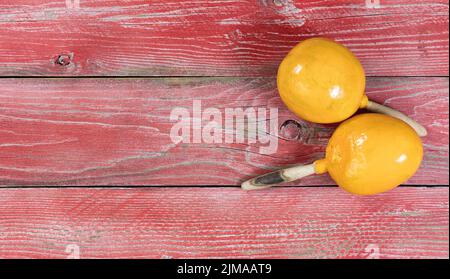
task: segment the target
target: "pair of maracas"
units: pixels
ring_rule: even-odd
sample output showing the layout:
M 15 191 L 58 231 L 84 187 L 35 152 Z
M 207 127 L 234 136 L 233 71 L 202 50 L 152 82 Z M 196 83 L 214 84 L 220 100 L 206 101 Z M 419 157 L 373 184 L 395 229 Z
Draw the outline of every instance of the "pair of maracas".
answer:
M 394 188 L 409 179 L 419 168 L 423 155 L 422 143 L 419 136 L 426 136 L 426 129 L 402 113 L 369 100 L 365 94 L 365 72 L 359 60 L 345 47 L 333 41 L 322 38 L 313 38 L 301 42 L 288 54 L 279 67 L 277 83 L 281 98 L 288 108 L 298 116 L 308 121 L 320 123 L 335 123 L 348 119 L 338 126 L 329 141 L 325 158 L 308 165 L 301 165 L 283 169 L 248 180 L 241 185 L 244 190 L 250 190 L 267 188 L 279 183 L 293 181 L 309 175 L 328 172 L 340 187 L 354 194 L 367 195 L 381 193 Z M 361 107 L 376 113 L 368 113 L 350 117 Z

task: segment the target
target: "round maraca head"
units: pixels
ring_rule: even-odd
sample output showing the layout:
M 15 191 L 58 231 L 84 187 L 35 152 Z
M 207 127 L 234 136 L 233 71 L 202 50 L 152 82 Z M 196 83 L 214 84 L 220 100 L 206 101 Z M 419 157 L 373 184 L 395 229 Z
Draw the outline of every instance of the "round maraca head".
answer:
M 418 169 L 422 160 L 423 150 L 421 140 L 415 131 L 407 124 L 402 121 L 392 117 L 380 114 L 369 113 L 355 116 L 341 124 L 332 135 L 326 150 L 326 169 L 339 186 L 352 193 L 364 195 L 376 194 L 392 189 L 408 180 Z
M 309 121 L 319 123 L 330 123 L 339 122 L 346 119 L 355 113 L 360 107 L 364 107 L 368 100 L 364 93 L 365 89 L 365 75 L 364 70 L 360 62 L 346 47 L 331 40 L 323 38 L 312 38 L 304 41 L 294 47 L 284 59 L 279 67 L 277 79 L 278 90 L 281 98 L 288 108 L 298 116 Z

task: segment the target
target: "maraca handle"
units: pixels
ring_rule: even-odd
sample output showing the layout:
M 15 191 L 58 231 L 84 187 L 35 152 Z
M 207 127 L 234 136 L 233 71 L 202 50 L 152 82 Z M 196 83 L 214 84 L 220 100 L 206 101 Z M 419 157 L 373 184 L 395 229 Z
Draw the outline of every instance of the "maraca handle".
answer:
M 314 163 L 309 165 L 300 165 L 288 168 L 282 169 L 277 171 L 262 175 L 244 182 L 240 185 L 243 190 L 254 190 L 268 188 L 280 183 L 293 181 L 316 173 Z
M 389 107 L 385 106 L 369 100 L 367 104 L 366 109 L 372 112 L 380 113 L 394 117 L 403 121 L 412 127 L 417 133 L 420 137 L 423 137 L 427 135 L 427 129 L 409 117 L 402 113 Z

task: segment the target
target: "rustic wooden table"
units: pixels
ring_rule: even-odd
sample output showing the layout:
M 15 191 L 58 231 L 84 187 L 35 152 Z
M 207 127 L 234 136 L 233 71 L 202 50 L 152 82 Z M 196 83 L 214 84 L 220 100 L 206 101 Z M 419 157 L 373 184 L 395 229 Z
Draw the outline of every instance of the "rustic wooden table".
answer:
M 0 258 L 7 258 L 380 258 L 449 258 L 449 188 L 448 133 L 449 2 L 445 0 L 346 0 L 340 1 L 312 0 L 158 0 L 1 0 L 0 5 L 0 204 Z M 430 134 L 424 139 L 425 157 L 420 170 L 407 184 L 387 193 L 370 197 L 353 196 L 336 187 L 327 175 L 316 176 L 267 191 L 243 192 L 238 186 L 241 181 L 268 170 L 297 163 L 309 163 L 321 156 L 334 126 L 311 124 L 298 119 L 284 107 L 278 96 L 275 81 L 277 66 L 286 53 L 299 41 L 312 36 L 326 36 L 345 44 L 361 59 L 368 76 L 367 93 L 370 98 L 400 110 L 426 126 Z M 169 134 L 175 123 L 169 118 L 175 107 L 183 107 L 191 111 L 195 101 L 223 112 L 228 108 L 278 108 L 279 130 L 269 136 L 278 140 L 277 152 L 263 155 L 260 142 L 175 143 Z M 258 122 L 270 122 L 268 117 Z

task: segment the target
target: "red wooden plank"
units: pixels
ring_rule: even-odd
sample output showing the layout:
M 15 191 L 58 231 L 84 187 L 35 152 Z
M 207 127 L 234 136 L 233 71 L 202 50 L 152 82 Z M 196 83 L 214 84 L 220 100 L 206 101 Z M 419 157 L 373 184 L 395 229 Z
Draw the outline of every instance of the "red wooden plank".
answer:
M 448 75 L 449 50 L 448 31 L 449 11 L 448 0 L 381 0 L 379 9 L 367 7 L 364 0 L 331 1 L 327 0 L 259 0 L 201 1 L 183 0 L 144 1 L 80 0 L 79 7 L 65 3 L 75 3 L 75 0 L 3 0 L 0 4 L 0 76 L 63 75 L 77 76 L 88 75 L 142 75 L 146 76 L 163 75 L 200 75 L 273 76 L 281 59 L 298 41 L 311 36 L 324 36 L 336 39 L 351 48 L 363 62 L 369 76 L 396 76 Z M 60 60 L 62 65 L 55 62 L 59 55 L 68 55 Z
M 202 108 L 215 107 L 225 115 L 225 108 L 272 107 L 278 109 L 279 126 L 287 120 L 299 120 L 290 113 L 281 102 L 273 80 L 240 78 L 158 78 L 153 79 L 0 79 L 0 185 L 237 185 L 245 179 L 278 167 L 301 163 L 308 163 L 321 158 L 328 140 L 334 128 L 300 121 L 301 128 L 289 129 L 284 128 L 271 134 L 269 139 L 275 142 L 278 137 L 278 151 L 273 154 L 262 154 L 260 147 L 268 144 L 250 143 L 182 143 L 174 144 L 170 137 L 170 131 L 175 123 L 168 118 L 175 107 L 185 107 L 192 111 L 193 100 L 202 101 Z M 371 78 L 368 82 L 368 94 L 370 98 L 399 109 L 427 127 L 429 134 L 424 140 L 425 156 L 421 170 L 407 183 L 412 184 L 448 184 L 448 78 Z M 301 180 L 296 185 L 319 185 L 334 184 L 326 174 Z M 269 122 L 269 113 L 260 122 Z
M 371 197 L 353 196 L 337 188 L 283 188 L 265 191 L 245 192 L 237 188 L 151 188 L 117 189 L 67 188 L 0 189 L 0 258 L 61 258 L 78 256 L 85 258 L 348 258 L 449 258 L 448 212 L 448 188 L 402 187 L 387 193 Z

